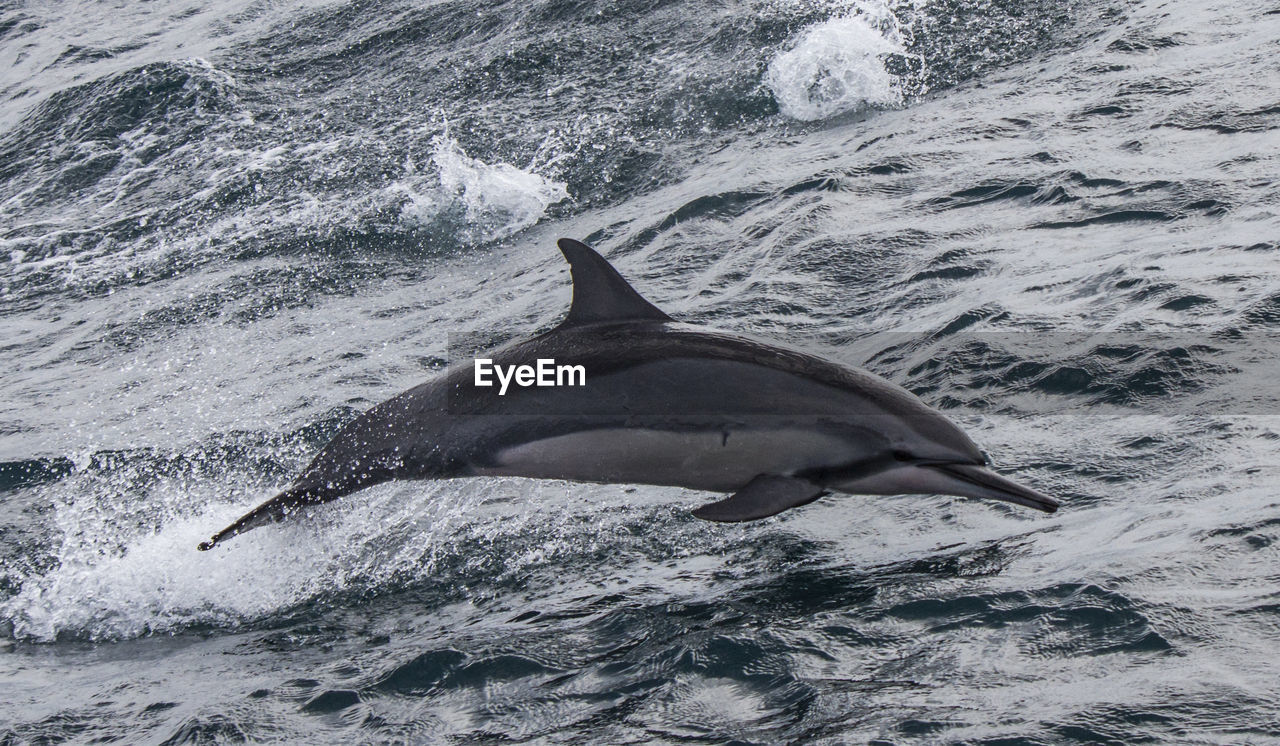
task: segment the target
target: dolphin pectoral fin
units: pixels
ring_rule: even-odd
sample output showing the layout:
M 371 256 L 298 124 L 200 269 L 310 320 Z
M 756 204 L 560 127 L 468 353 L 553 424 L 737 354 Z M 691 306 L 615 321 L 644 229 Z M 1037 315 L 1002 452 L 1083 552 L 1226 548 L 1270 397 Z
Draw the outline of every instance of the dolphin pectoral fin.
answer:
M 772 474 L 762 474 L 755 477 L 745 486 L 725 499 L 704 505 L 691 512 L 696 518 L 719 522 L 743 522 L 761 519 L 775 515 L 785 510 L 812 502 L 828 492 L 822 487 L 804 479 Z
M 1048 513 L 1056 512 L 1059 506 L 1058 501 L 1033 489 L 1020 485 L 981 466 L 968 464 L 936 464 L 923 467 L 936 470 L 954 483 L 955 489 L 949 493 L 965 496 L 1000 500 L 1036 509 Z

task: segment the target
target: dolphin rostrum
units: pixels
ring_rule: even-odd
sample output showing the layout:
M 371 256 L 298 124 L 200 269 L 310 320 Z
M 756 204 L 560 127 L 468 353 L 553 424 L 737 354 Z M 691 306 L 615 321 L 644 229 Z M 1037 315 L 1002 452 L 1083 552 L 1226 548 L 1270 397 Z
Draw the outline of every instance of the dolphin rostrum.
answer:
M 199 545 L 202 550 L 250 529 L 283 519 L 298 509 L 393 479 L 438 479 L 474 476 L 515 476 L 588 482 L 668 485 L 730 494 L 692 511 L 697 518 L 728 523 L 761 519 L 810 502 L 832 491 L 856 494 L 935 493 L 1006 501 L 1052 513 L 1059 505 L 1054 499 L 989 471 L 985 456 L 961 430 L 909 392 L 870 373 L 775 344 L 678 323 L 643 298 L 596 251 L 576 240 L 560 239 L 559 246 L 570 265 L 574 294 L 567 318 L 550 332 L 497 349 L 482 360 L 511 378 L 516 366 L 534 367 L 551 360 L 584 370 L 582 385 L 534 386 L 531 373 L 510 387 L 478 385 L 475 360 L 455 364 L 442 375 L 378 405 L 342 428 L 288 488 Z

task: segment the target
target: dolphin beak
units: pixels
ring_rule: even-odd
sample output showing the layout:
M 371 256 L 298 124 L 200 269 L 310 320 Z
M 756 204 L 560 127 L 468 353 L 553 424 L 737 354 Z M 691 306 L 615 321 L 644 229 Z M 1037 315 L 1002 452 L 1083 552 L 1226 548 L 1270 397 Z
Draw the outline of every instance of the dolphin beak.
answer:
M 924 468 L 935 470 L 940 476 L 948 481 L 951 488 L 946 492 L 963 496 L 1000 500 L 1036 509 L 1048 513 L 1054 513 L 1060 505 L 1057 501 L 1037 491 L 1011 481 L 979 465 L 949 463 L 920 465 Z

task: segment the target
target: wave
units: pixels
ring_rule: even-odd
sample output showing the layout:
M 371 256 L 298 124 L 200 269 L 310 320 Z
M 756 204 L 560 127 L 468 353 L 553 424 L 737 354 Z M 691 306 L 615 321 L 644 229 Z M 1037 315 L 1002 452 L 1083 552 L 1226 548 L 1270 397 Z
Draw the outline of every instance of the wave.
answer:
M 324 183 L 332 172 L 369 165 L 351 162 L 350 153 L 369 148 L 367 135 L 344 136 L 323 141 L 281 145 L 270 141 L 234 146 L 227 141 L 264 139 L 253 122 L 236 119 L 202 123 L 189 116 L 166 126 L 145 116 L 127 133 L 107 138 L 101 154 L 85 156 L 85 148 L 70 148 L 91 164 L 24 155 L 32 186 L 9 183 L 20 192 L 9 200 L 10 206 L 42 190 L 58 190 L 71 173 L 79 173 L 92 193 L 78 215 L 17 223 L 0 237 L 0 249 L 10 260 L 0 266 L 0 298 L 18 302 L 57 291 L 97 292 L 164 279 L 230 255 L 242 259 L 303 252 L 380 254 L 401 250 L 416 253 L 499 241 L 539 222 L 551 206 L 570 198 L 564 183 L 502 161 L 486 161 L 470 157 L 445 131 L 434 136 L 422 168 L 410 157 L 391 169 L 398 175 L 378 185 Z M 79 102 L 132 96 L 139 83 L 131 78 L 127 83 L 79 92 Z M 150 195 L 162 178 L 174 192 L 171 202 L 131 205 L 135 195 Z M 166 87 L 191 88 L 183 71 Z M 60 111 L 69 107 L 66 97 L 54 97 L 48 107 Z M 171 94 L 158 117 L 168 121 L 173 104 Z M 209 108 L 199 92 L 192 94 L 190 106 Z M 151 82 L 157 79 L 151 71 L 141 70 L 133 74 Z M 97 120 L 98 115 L 80 110 L 79 118 Z M 220 130 L 198 135 L 192 127 Z M 91 178 L 84 169 L 98 163 Z
M 88 82 L 60 86 L 0 136 L 0 257 L 0 296 L 16 302 L 55 292 L 94 293 L 178 275 L 217 259 L 306 254 L 422 253 L 505 240 L 545 216 L 560 217 L 675 183 L 696 159 L 744 133 L 785 130 L 790 120 L 818 120 L 861 109 L 899 106 L 917 95 L 1025 56 L 1074 24 L 1073 12 L 1033 0 L 1005 3 L 781 2 L 736 9 L 657 6 L 643 11 L 605 6 L 591 23 L 565 23 L 581 14 L 561 0 L 546 0 L 521 11 L 517 24 L 503 21 L 509 9 L 450 4 L 409 9 L 376 19 L 328 4 L 236 18 L 218 44 L 199 50 L 208 58 L 156 59 L 121 69 L 129 61 L 159 54 L 150 46 L 113 58 L 105 75 L 94 61 L 65 57 L 57 72 Z M 84 48 L 120 48 L 131 34 L 114 27 L 77 43 Z M 478 15 L 476 36 L 456 36 Z

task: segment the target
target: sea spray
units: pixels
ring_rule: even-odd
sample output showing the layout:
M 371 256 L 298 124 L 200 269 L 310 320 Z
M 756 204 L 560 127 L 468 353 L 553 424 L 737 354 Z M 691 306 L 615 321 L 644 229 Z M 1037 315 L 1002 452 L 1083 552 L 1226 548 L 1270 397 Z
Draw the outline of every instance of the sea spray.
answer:
M 422 177 L 411 177 L 392 186 L 403 194 L 405 201 L 401 209 L 401 219 L 410 224 L 430 225 L 455 212 L 467 241 L 494 240 L 504 238 L 537 223 L 551 205 L 569 198 L 565 184 L 506 163 L 489 164 L 468 156 L 454 139 L 446 133 L 435 136 L 432 141 L 432 164 L 438 172 L 437 186 L 424 188 Z M 412 175 L 413 167 L 410 163 L 406 168 Z
M 802 121 L 814 121 L 869 107 L 890 107 L 903 104 L 904 89 L 908 84 L 886 64 L 890 56 L 908 57 L 907 43 L 895 17 L 886 6 L 859 2 L 850 13 L 808 27 L 790 48 L 774 57 L 764 75 L 764 83 L 772 92 L 783 115 Z

